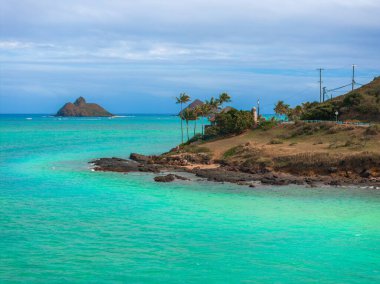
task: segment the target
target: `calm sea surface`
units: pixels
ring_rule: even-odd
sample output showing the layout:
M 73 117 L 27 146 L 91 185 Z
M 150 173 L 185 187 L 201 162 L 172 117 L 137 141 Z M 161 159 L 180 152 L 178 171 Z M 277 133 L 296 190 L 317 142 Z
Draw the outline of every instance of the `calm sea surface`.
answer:
M 178 119 L 171 116 L 131 116 L 112 119 L 61 119 L 39 115 L 3 116 L 0 122 L 0 282 L 49 283 L 87 283 L 102 282 L 127 283 L 380 283 L 380 191 L 356 188 L 331 188 L 309 189 L 297 187 L 266 187 L 251 189 L 233 185 L 202 182 L 176 182 L 168 184 L 155 183 L 151 174 L 122 174 L 93 172 L 89 170 L 87 162 L 93 158 L 114 156 L 127 157 L 131 151 L 148 154 L 164 152 L 174 146 L 181 140 Z

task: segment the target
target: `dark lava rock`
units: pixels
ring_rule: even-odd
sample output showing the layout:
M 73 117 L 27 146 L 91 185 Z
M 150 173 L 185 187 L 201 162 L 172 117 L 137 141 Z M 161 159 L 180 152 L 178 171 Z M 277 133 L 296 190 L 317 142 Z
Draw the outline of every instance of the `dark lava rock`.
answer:
M 182 180 L 186 180 L 187 181 L 191 179 L 188 179 L 188 178 L 177 175 L 175 175 L 176 179 Z
M 68 102 L 70 103 L 66 103 L 57 113 L 56 116 L 71 117 L 109 117 L 113 115 L 97 104 L 93 103 L 86 103 L 85 99 L 83 97 L 79 97 L 74 103 Z
M 157 165 L 141 164 L 140 163 L 138 170 L 138 171 L 143 172 L 147 172 L 160 173 L 160 172 L 162 168 L 161 166 Z
M 154 179 L 154 181 L 159 182 L 172 182 L 176 179 L 183 180 L 190 180 L 186 178 L 175 174 L 167 174 L 169 175 L 161 176 L 156 176 Z
M 343 184 L 338 180 L 330 180 L 332 181 L 328 182 L 328 185 L 335 186 L 340 186 Z
M 360 174 L 361 177 L 365 178 L 369 178 L 371 176 L 371 172 L 368 170 L 363 170 Z
M 112 157 L 114 158 L 102 158 L 89 162 L 95 164 L 95 171 L 101 171 L 124 172 L 147 172 L 160 173 L 161 167 L 157 165 L 150 165 L 139 163 L 135 161 Z
M 139 171 L 139 168 L 140 164 L 134 161 L 117 158 L 113 157 L 114 158 L 102 158 L 89 162 L 94 164 L 95 166 L 94 170 L 99 171 L 104 171 L 123 172 L 134 172 Z
M 329 169 L 328 167 L 328 172 L 331 173 L 335 173 L 339 170 L 338 169 L 337 167 L 330 167 Z
M 173 182 L 175 180 L 175 176 L 172 174 L 167 174 L 169 175 L 161 176 L 156 176 L 154 179 L 154 181 L 159 182 Z
M 260 180 L 262 184 L 279 185 L 286 185 L 290 184 L 290 181 L 286 179 L 282 179 L 274 177 L 271 178 L 265 177 Z
M 147 156 L 136 153 L 131 153 L 130 155 L 130 159 L 137 162 L 142 163 L 150 163 L 152 161 L 152 157 L 151 156 Z
M 290 183 L 298 185 L 304 185 L 304 181 L 302 179 L 298 178 L 296 179 L 294 179 L 290 181 Z
M 195 169 L 192 171 L 195 175 L 199 177 L 206 178 L 210 181 L 235 183 L 248 181 L 252 181 L 256 180 L 255 176 L 250 174 L 239 172 L 226 171 L 226 170 L 218 168 L 219 169 Z

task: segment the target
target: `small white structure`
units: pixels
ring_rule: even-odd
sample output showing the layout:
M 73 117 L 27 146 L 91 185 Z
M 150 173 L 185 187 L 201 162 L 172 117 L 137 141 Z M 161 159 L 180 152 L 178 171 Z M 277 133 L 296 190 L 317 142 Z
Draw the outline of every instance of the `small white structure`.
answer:
M 251 112 L 252 112 L 253 117 L 254 125 L 257 126 L 258 120 L 257 112 L 256 107 L 253 107 Z

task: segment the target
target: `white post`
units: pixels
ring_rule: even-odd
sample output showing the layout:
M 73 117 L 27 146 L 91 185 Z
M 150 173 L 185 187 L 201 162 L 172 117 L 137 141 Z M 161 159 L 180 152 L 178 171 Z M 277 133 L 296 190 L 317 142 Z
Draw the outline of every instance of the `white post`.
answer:
M 256 107 L 253 107 L 252 109 L 253 119 L 254 125 L 257 126 L 258 119 Z

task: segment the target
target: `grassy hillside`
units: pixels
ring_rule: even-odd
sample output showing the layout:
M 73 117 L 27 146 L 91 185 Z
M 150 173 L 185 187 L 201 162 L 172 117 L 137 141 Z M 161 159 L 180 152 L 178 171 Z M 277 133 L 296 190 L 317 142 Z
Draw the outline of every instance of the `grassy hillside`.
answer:
M 311 103 L 305 104 L 305 110 L 301 117 L 304 120 L 335 120 L 335 111 L 339 111 L 339 120 L 356 120 L 372 122 L 380 122 L 380 77 L 376 77 L 373 81 L 367 84 L 344 95 L 334 98 L 323 103 Z
M 324 175 L 333 174 L 347 177 L 366 175 L 374 177 L 380 177 L 380 149 L 377 144 L 380 139 L 380 127 L 376 125 L 368 127 L 341 125 L 327 122 L 319 123 L 310 123 L 298 122 L 294 124 L 282 124 L 267 130 L 261 129 L 250 130 L 240 135 L 203 142 L 183 147 L 183 151 L 189 153 L 205 152 L 213 160 L 232 169 L 252 173 L 276 171 L 307 175 L 320 174 Z
M 302 153 L 315 152 L 327 152 L 335 154 L 349 154 L 367 152 L 371 152 L 380 154 L 380 149 L 377 142 L 380 141 L 380 127 L 376 125 L 369 127 L 348 126 L 325 122 L 321 123 L 308 123 L 298 122 L 294 124 L 282 124 L 268 130 L 258 129 L 248 131 L 241 135 L 218 139 L 208 142 L 201 143 L 201 145 L 210 149 L 214 154 L 214 159 L 222 159 L 227 151 L 234 147 L 250 142 L 262 149 L 262 152 L 272 157 Z

